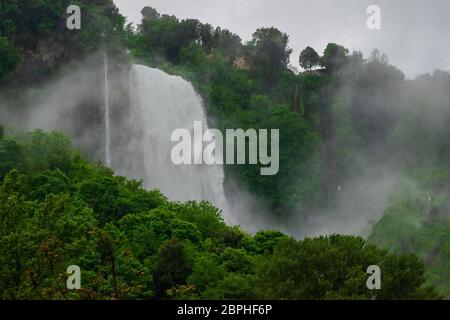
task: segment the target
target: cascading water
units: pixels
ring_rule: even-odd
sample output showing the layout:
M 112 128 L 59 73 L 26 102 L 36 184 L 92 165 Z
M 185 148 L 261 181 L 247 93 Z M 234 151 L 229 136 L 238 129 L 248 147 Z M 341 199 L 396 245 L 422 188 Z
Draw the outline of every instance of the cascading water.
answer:
M 110 118 L 110 114 L 109 91 L 109 78 L 108 74 L 109 70 L 107 53 L 105 51 L 104 56 L 104 100 L 105 122 L 105 161 L 108 166 L 111 166 L 112 163 L 111 158 L 111 147 Z
M 202 121 L 205 128 L 207 122 L 201 99 L 190 83 L 179 77 L 169 75 L 158 69 L 154 69 L 139 65 L 133 65 L 130 74 L 130 121 L 127 136 L 127 145 L 123 151 L 125 155 L 119 166 L 115 168 L 119 174 L 135 179 L 143 179 L 145 188 L 150 189 L 156 188 L 171 199 L 176 201 L 201 200 L 209 201 L 226 213 L 226 203 L 223 186 L 224 174 L 223 167 L 218 165 L 209 166 L 203 165 L 175 165 L 171 160 L 171 151 L 176 143 L 171 141 L 171 135 L 175 129 L 187 129 L 192 133 L 194 129 L 194 121 Z

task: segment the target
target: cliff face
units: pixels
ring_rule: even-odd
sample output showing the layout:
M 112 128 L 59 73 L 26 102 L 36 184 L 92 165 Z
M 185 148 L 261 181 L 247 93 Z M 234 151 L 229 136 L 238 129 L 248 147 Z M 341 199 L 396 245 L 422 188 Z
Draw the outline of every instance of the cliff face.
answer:
M 68 30 L 66 23 L 68 6 L 74 4 L 69 0 L 49 1 L 10 1 L 2 2 L 0 13 L 0 34 L 4 40 L 3 45 L 14 58 L 0 74 L 0 123 L 7 133 L 11 130 L 30 130 L 34 128 L 42 128 L 46 130 L 60 130 L 70 135 L 77 146 L 94 159 L 103 159 L 104 134 L 104 86 L 103 53 L 105 49 L 110 59 L 111 105 L 113 126 L 121 118 L 127 105 L 128 77 L 128 60 L 123 43 L 125 18 L 120 15 L 112 0 L 82 0 L 76 1 L 81 10 L 82 24 L 80 30 Z M 6 55 L 0 49 L 0 59 Z
M 0 124 L 15 128 L 19 127 L 28 129 L 41 128 L 47 130 L 61 130 L 71 137 L 76 147 L 82 150 L 90 159 L 99 160 L 104 160 L 105 131 L 104 50 L 108 50 L 108 82 L 110 90 L 111 127 L 119 128 L 126 119 L 128 103 L 128 80 L 129 66 L 128 59 L 123 49 L 98 49 L 93 52 L 82 55 L 77 55 L 77 50 L 58 36 L 53 36 L 39 42 L 35 48 L 22 51 L 20 64 L 8 77 L 7 81 L 0 90 L 0 94 L 4 97 L 0 103 Z M 113 146 L 118 146 L 122 137 L 114 129 L 111 141 Z
M 128 59 L 123 42 L 123 33 L 125 20 L 119 13 L 112 0 L 80 0 L 75 2 L 81 8 L 81 30 L 69 30 L 66 23 L 68 6 L 74 3 L 69 0 L 56 0 L 52 1 L 7 1 L 1 5 L 0 16 L 0 34 L 3 38 L 3 47 L 7 46 L 17 59 L 9 63 L 5 72 L 0 72 L 0 126 L 3 125 L 7 134 L 11 130 L 31 130 L 35 128 L 63 131 L 72 138 L 76 146 L 92 159 L 104 160 L 105 135 L 104 52 L 108 53 L 109 66 L 108 79 L 110 89 L 111 126 L 118 126 L 125 116 L 128 103 Z M 112 137 L 112 144 L 116 144 L 120 137 Z M 5 57 L 0 49 L 0 59 Z
M 2 58 L 2 49 L 14 55 L 7 67 L 0 76 L 10 76 L 7 82 L 21 85 L 36 82 L 55 71 L 55 67 L 63 61 L 81 57 L 96 51 L 103 46 L 103 42 L 115 47 L 119 46 L 123 37 L 123 31 L 125 19 L 119 12 L 112 0 L 80 0 L 76 1 L 66 0 L 53 0 L 51 1 L 1 1 L 0 18 L 0 36 L 3 40 L 0 46 L 0 58 Z M 67 13 L 67 9 L 75 3 L 79 8 L 79 16 L 81 24 L 79 29 L 71 29 L 67 28 L 68 19 L 74 17 L 75 12 L 71 14 Z M 17 67 L 17 57 L 21 61 Z M 15 68 L 15 72 L 10 73 Z
M 10 76 L 10 84 L 17 86 L 24 87 L 38 83 L 46 80 L 54 74 L 58 68 L 63 63 L 63 59 L 66 49 L 63 43 L 59 37 L 54 36 L 40 41 L 34 50 L 22 50 L 20 63 L 16 69 Z

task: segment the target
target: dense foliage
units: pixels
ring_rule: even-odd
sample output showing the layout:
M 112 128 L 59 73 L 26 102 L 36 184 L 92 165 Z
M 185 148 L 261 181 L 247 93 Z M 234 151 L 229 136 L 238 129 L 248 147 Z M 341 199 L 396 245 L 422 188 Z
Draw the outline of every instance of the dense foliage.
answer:
M 383 271 L 383 287 L 375 296 L 382 299 L 433 298 L 437 295 L 423 284 L 436 286 L 445 296 L 450 293 L 449 217 L 448 198 L 450 179 L 449 119 L 450 111 L 450 74 L 441 70 L 410 81 L 377 50 L 368 58 L 331 42 L 321 55 L 309 46 L 296 59 L 306 71 L 298 73 L 292 66 L 288 35 L 273 27 L 256 29 L 251 41 L 244 43 L 235 33 L 192 19 L 181 20 L 173 16 L 162 15 L 152 8 L 144 8 L 142 23 L 136 28 L 126 24 L 111 0 L 45 1 L 0 0 L 0 78 L 3 86 L 25 85 L 42 80 L 60 67 L 96 51 L 106 49 L 110 55 L 124 57 L 126 48 L 134 60 L 183 76 L 192 81 L 204 99 L 211 125 L 223 130 L 227 128 L 280 129 L 280 172 L 274 176 L 260 176 L 259 166 L 226 166 L 226 183 L 236 182 L 266 204 L 269 213 L 279 221 L 304 220 L 322 210 L 334 211 L 337 191 L 374 163 L 400 171 L 403 177 L 392 195 L 384 216 L 375 226 L 367 244 L 362 238 L 338 235 L 298 241 L 275 231 L 261 232 L 253 236 L 224 224 L 217 209 L 206 203 L 172 203 L 158 192 L 143 190 L 139 182 L 116 177 L 110 169 L 88 161 L 71 149 L 69 140 L 59 133 L 46 134 L 39 131 L 6 138 L 0 122 L 0 299 L 55 298 L 118 299 L 154 298 L 221 299 L 227 298 L 328 299 L 372 298 L 373 293 L 365 288 L 367 265 L 379 264 Z M 79 32 L 65 29 L 65 11 L 69 3 L 81 5 L 84 25 Z M 65 290 L 66 268 L 72 264 L 82 267 L 82 291 Z M 425 271 L 419 258 L 425 259 Z
M 0 0 L 0 81 L 17 67 L 26 74 L 20 77 L 21 84 L 38 79 L 42 76 L 56 71 L 60 63 L 82 58 L 85 54 L 101 49 L 105 44 L 111 52 L 120 51 L 122 41 L 124 37 L 124 28 L 125 18 L 121 16 L 111 0 L 79 0 L 75 1 L 67 0 L 35 0 L 31 1 L 11 0 Z M 66 28 L 66 20 L 68 16 L 66 11 L 69 5 L 79 5 L 82 12 L 82 29 L 73 31 Z M 39 61 L 33 61 L 38 55 L 45 55 L 46 59 Z
M 366 243 L 362 238 L 347 236 L 335 236 L 297 241 L 278 232 L 266 231 L 252 236 L 237 228 L 225 225 L 218 210 L 207 203 L 175 203 L 167 200 L 157 191 L 147 191 L 141 188 L 140 182 L 114 176 L 110 169 L 85 161 L 78 152 L 72 150 L 68 139 L 60 134 L 35 131 L 18 138 L 5 137 L 0 144 L 0 299 L 267 299 L 365 299 L 376 297 L 384 299 L 436 298 L 434 291 L 423 286 L 425 280 L 423 265 L 416 256 L 408 255 L 392 255 Z M 383 268 L 383 288 L 375 294 L 366 288 L 367 266 L 377 264 Z M 69 291 L 66 287 L 66 268 L 71 265 L 79 265 L 82 271 L 82 290 Z
M 376 119 L 375 129 L 369 114 L 360 114 L 367 111 L 367 99 L 384 94 L 388 100 L 396 86 L 400 85 L 404 78 L 403 74 L 380 57 L 379 52 L 366 61 L 359 52 L 349 54 L 348 49 L 330 42 L 322 56 L 309 46 L 302 52 L 299 59 L 302 66 L 310 71 L 296 74 L 289 65 L 292 50 L 288 47 L 289 36 L 273 27 L 257 29 L 249 43 L 243 44 L 239 37 L 226 30 L 215 28 L 196 20 L 180 20 L 173 16 L 161 15 L 154 9 L 145 7 L 141 24 L 134 32 L 130 27 L 128 34 L 128 43 L 137 59 L 149 64 L 183 75 L 194 82 L 204 99 L 212 122 L 221 129 L 230 128 L 280 129 L 280 172 L 274 177 L 261 176 L 257 166 L 230 166 L 226 168 L 227 177 L 240 183 L 258 197 L 265 200 L 271 210 L 283 219 L 292 215 L 303 215 L 331 204 L 337 185 L 347 177 L 356 155 L 362 152 L 367 138 L 375 140 L 380 132 L 388 132 L 382 119 Z M 350 85 L 356 96 L 343 99 L 339 94 Z M 355 93 L 364 90 L 365 101 Z M 325 68 L 314 71 L 319 66 Z
M 435 286 L 448 295 L 450 291 L 450 218 L 448 214 L 448 209 L 449 198 L 448 193 L 444 190 L 449 183 L 450 176 L 447 169 L 440 167 L 414 170 L 405 175 L 399 183 L 393 196 L 395 200 L 394 204 L 386 210 L 384 216 L 376 225 L 368 241 L 379 246 L 387 249 L 394 253 L 401 253 L 414 252 L 424 259 L 427 272 L 427 282 Z
M 417 171 L 430 172 L 437 169 L 436 179 L 448 175 L 450 155 L 447 142 L 450 133 L 446 124 L 450 113 L 450 74 L 439 71 L 407 81 L 403 73 L 389 63 L 387 56 L 376 50 L 367 59 L 359 52 L 350 53 L 348 49 L 336 43 L 329 43 L 321 56 L 310 46 L 300 53 L 299 61 L 305 72 L 297 73 L 289 64 L 291 52 L 287 35 L 273 27 L 257 29 L 250 42 L 245 43 L 227 30 L 215 29 L 196 20 L 179 20 L 174 17 L 162 16 L 153 9 L 145 8 L 143 21 L 136 31 L 129 29 L 128 37 L 134 56 L 148 64 L 182 75 L 194 82 L 205 101 L 212 123 L 220 128 L 279 128 L 281 133 L 280 142 L 280 172 L 276 176 L 262 177 L 255 166 L 226 166 L 227 181 L 236 180 L 260 199 L 264 199 L 272 214 L 282 222 L 295 215 L 297 221 L 323 210 L 336 210 L 335 205 L 339 190 L 349 182 L 365 173 L 370 165 L 378 173 L 392 169 L 405 175 Z M 417 252 L 424 258 L 435 255 L 436 250 L 443 252 L 436 267 L 428 268 L 430 282 L 443 289 L 443 294 L 448 294 L 449 277 L 447 272 L 450 259 L 446 253 L 445 241 L 426 236 L 420 241 L 412 236 L 404 242 L 409 243 L 407 252 Z M 406 214 L 414 216 L 414 210 L 403 203 L 401 196 L 396 193 L 388 201 Z M 378 243 L 395 245 L 386 234 L 399 235 L 393 229 L 385 230 L 377 225 Z M 447 206 L 441 208 L 443 220 L 435 223 L 442 229 L 438 234 L 449 234 Z M 177 49 L 169 54 L 150 39 L 161 39 L 168 41 L 163 48 L 177 42 Z M 442 181 L 439 191 L 433 192 L 448 196 L 449 181 Z M 187 24 L 191 28 L 190 37 L 176 36 L 178 28 L 187 32 Z M 417 241 L 421 242 L 422 249 L 411 245 Z M 419 180 L 411 178 L 411 184 L 421 184 Z M 187 44 L 175 39 L 190 39 Z M 151 18 L 145 12 L 152 13 Z

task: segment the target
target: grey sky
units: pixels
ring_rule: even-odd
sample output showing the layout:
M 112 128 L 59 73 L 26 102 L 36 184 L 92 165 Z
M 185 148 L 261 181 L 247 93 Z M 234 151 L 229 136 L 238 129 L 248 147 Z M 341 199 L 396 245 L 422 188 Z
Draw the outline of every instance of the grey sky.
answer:
M 294 66 L 298 66 L 298 55 L 305 46 L 311 46 L 321 53 L 328 42 L 335 42 L 343 45 L 352 50 L 361 50 L 367 57 L 375 47 L 388 55 L 391 63 L 399 67 L 409 77 L 439 69 L 450 70 L 450 0 L 297 0 L 114 0 L 123 15 L 136 24 L 141 20 L 141 9 L 145 6 L 152 6 L 161 13 L 173 14 L 180 18 L 195 18 L 232 31 L 238 34 L 246 41 L 250 39 L 253 32 L 259 27 L 275 26 L 290 36 L 290 47 L 295 49 L 290 61 Z M 382 31 L 370 31 L 366 26 L 367 15 L 366 10 L 371 3 L 380 6 L 382 14 Z

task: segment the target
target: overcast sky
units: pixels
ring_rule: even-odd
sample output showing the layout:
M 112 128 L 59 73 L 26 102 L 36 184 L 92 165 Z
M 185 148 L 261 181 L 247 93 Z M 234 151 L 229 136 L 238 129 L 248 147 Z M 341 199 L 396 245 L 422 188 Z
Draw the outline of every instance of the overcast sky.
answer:
M 136 24 L 140 23 L 142 7 L 151 6 L 164 14 L 173 14 L 180 18 L 195 18 L 213 25 L 228 29 L 240 35 L 244 41 L 250 40 L 253 32 L 259 27 L 276 27 L 290 36 L 290 47 L 295 50 L 290 60 L 294 66 L 298 66 L 298 54 L 307 46 L 312 46 L 321 54 L 327 43 L 335 42 L 343 45 L 351 50 L 361 50 L 367 57 L 375 47 L 388 55 L 390 62 L 400 68 L 410 78 L 422 73 L 430 72 L 436 69 L 450 70 L 450 0 L 445 0 L 114 0 L 123 15 Z M 370 31 L 365 24 L 369 16 L 366 12 L 367 7 L 372 4 L 381 7 L 381 30 Z

